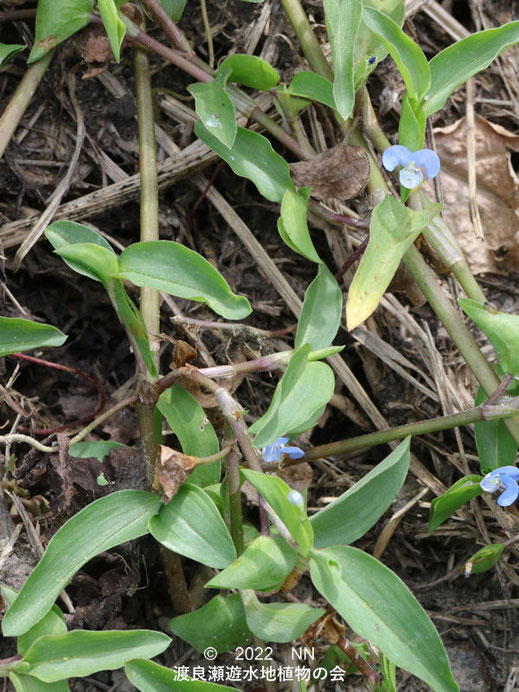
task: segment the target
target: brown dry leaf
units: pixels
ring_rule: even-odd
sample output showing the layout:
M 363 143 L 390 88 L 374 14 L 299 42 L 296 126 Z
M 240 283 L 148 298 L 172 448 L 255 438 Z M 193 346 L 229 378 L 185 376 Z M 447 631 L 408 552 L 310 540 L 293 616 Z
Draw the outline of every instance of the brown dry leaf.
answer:
M 178 491 L 179 487 L 185 482 L 191 472 L 195 467 L 197 463 L 196 457 L 186 455 L 173 449 L 163 445 L 159 445 L 159 452 L 156 467 L 156 476 L 154 486 L 157 487 L 157 482 L 162 487 L 163 493 L 163 499 L 165 503 L 169 502 Z
M 291 173 L 295 183 L 299 187 L 312 187 L 312 197 L 323 200 L 334 198 L 342 201 L 352 199 L 361 193 L 368 181 L 370 170 L 368 154 L 362 147 L 352 147 L 343 142 L 308 161 L 290 164 Z
M 483 227 L 484 239 L 478 239 L 475 235 L 469 212 L 469 206 L 465 117 L 450 126 L 435 130 L 435 148 L 441 160 L 441 179 L 445 203 L 444 218 L 456 236 L 471 268 L 474 273 L 495 272 L 502 266 L 515 271 L 519 271 L 519 249 L 517 238 L 519 219 L 516 211 L 519 207 L 519 196 L 518 179 L 511 165 L 509 150 L 519 151 L 519 136 L 477 115 L 475 125 L 477 173 L 477 203 Z
M 346 627 L 336 619 L 336 612 L 333 607 L 328 606 L 325 614 L 310 626 L 301 637 L 301 640 L 305 646 L 312 648 L 315 640 L 320 637 L 332 644 L 336 644 L 344 634 Z
M 290 487 L 301 493 L 311 485 L 313 478 L 313 470 L 309 463 L 302 463 L 286 468 L 281 469 L 278 474 Z

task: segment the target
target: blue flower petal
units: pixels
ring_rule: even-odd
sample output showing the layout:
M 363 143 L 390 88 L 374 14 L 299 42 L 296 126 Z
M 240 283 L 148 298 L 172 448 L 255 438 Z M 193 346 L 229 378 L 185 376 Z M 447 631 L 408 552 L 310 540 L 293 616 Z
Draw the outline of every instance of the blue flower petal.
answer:
M 291 458 L 295 459 L 300 458 L 304 455 L 304 451 L 297 447 L 285 447 L 282 451 L 283 453 L 287 453 Z
M 518 480 L 519 478 L 519 468 L 514 466 L 503 466 L 505 467 L 500 467 L 492 471 L 490 475 L 496 474 L 497 475 L 504 474 L 508 476 L 513 479 Z
M 480 487 L 487 492 L 494 493 L 500 486 L 500 477 L 493 474 L 494 472 L 488 474 L 482 479 L 480 483 Z
M 424 167 L 428 178 L 434 178 L 440 170 L 441 166 L 440 160 L 437 154 L 433 150 L 427 149 L 421 149 L 413 154 L 413 159 L 418 167 Z
M 400 169 L 399 177 L 401 185 L 406 188 L 411 189 L 415 188 L 423 181 L 424 177 L 422 172 L 420 169 L 412 167 Z
M 516 481 L 511 478 L 505 474 L 501 474 L 501 480 L 505 487 L 504 492 L 500 496 L 497 501 L 499 505 L 504 507 L 512 505 L 517 499 L 519 495 L 519 487 Z
M 412 159 L 412 152 L 406 147 L 402 145 L 393 145 L 384 151 L 382 157 L 382 163 L 385 169 L 392 172 L 398 165 L 406 166 Z
M 281 449 L 280 445 L 274 444 L 268 446 L 264 448 L 262 456 L 265 462 L 270 463 L 274 462 L 280 459 L 281 455 Z
M 289 441 L 289 437 L 279 437 L 274 444 L 275 445 L 283 446 Z

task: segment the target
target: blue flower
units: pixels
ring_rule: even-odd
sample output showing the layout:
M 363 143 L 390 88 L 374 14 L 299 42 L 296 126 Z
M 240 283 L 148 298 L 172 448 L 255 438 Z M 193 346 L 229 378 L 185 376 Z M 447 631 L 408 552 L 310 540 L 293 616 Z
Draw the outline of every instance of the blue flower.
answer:
M 406 147 L 402 145 L 393 145 L 384 151 L 382 158 L 382 162 L 385 169 L 392 172 L 399 165 L 403 167 L 399 174 L 400 182 L 402 186 L 408 189 L 412 189 L 418 186 L 427 178 L 434 178 L 438 173 L 441 166 L 439 157 L 435 152 L 429 149 L 422 149 L 413 153 Z
M 512 466 L 506 466 L 496 469 L 486 475 L 480 483 L 481 488 L 488 492 L 494 492 L 497 490 L 503 491 L 497 500 L 498 504 L 505 507 L 513 504 L 517 499 L 519 495 L 519 468 Z
M 285 446 L 289 439 L 288 437 L 280 437 L 271 445 L 266 446 L 263 450 L 263 460 L 270 463 L 280 460 L 282 454 L 285 453 L 294 459 L 300 458 L 304 455 L 304 451 L 297 447 Z

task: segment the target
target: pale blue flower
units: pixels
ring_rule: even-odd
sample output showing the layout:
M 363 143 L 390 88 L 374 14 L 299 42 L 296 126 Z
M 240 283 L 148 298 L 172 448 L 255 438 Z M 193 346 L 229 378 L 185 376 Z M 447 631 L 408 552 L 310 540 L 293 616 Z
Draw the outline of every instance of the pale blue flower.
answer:
M 303 506 L 304 504 L 304 499 L 302 495 L 297 490 L 293 489 L 292 489 L 288 492 L 287 496 L 288 502 L 296 506 Z
M 382 162 L 385 169 L 392 172 L 397 166 L 402 166 L 399 175 L 401 185 L 408 189 L 412 189 L 418 186 L 426 179 L 434 178 L 438 173 L 441 166 L 439 157 L 435 152 L 429 149 L 422 149 L 412 153 L 408 148 L 402 145 L 393 145 L 384 151 L 382 158 Z
M 282 454 L 285 453 L 294 459 L 300 458 L 304 455 L 304 451 L 297 447 L 286 446 L 286 443 L 290 441 L 288 437 L 280 437 L 271 445 L 267 445 L 263 450 L 263 460 L 270 463 L 280 460 Z
M 519 468 L 512 466 L 505 466 L 496 469 L 487 474 L 480 483 L 481 488 L 486 491 L 491 493 L 497 490 L 503 491 L 497 500 L 498 504 L 505 507 L 513 504 L 519 496 Z

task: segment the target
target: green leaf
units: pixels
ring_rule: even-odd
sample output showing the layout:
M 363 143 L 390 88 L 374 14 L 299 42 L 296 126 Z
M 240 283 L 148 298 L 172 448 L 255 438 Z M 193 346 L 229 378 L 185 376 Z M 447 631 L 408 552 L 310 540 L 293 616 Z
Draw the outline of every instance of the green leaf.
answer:
M 514 21 L 497 28 L 490 29 L 475 33 L 454 43 L 433 57 L 430 62 L 431 78 L 431 85 L 426 97 L 424 108 L 427 117 L 443 107 L 447 99 L 457 88 L 475 74 L 489 66 L 492 61 L 505 50 L 519 41 L 519 21 Z
M 62 257 L 65 261 L 69 260 L 71 266 L 78 266 L 83 270 L 79 272 L 101 282 L 107 288 L 114 275 L 118 273 L 119 267 L 116 255 L 112 252 L 97 244 L 91 243 L 84 243 L 82 244 L 71 244 L 55 250 L 55 253 Z
M 497 311 L 491 308 L 486 308 L 483 304 L 471 299 L 463 298 L 458 301 L 464 311 L 485 334 L 495 349 L 503 372 L 519 378 L 519 315 L 511 314 Z
M 49 635 L 39 638 L 25 654 L 24 661 L 30 664 L 28 671 L 31 675 L 45 682 L 54 682 L 71 677 L 84 677 L 102 670 L 113 670 L 121 667 L 131 659 L 142 657 L 153 657 L 163 652 L 172 640 L 164 633 L 147 630 L 113 631 L 89 631 L 77 630 L 61 635 Z
M 324 363 L 318 362 L 307 362 L 310 344 L 300 347 L 292 357 L 284 374 L 277 386 L 271 403 L 266 413 L 249 428 L 250 432 L 256 435 L 253 443 L 255 447 L 263 447 L 273 443 L 281 436 L 313 419 L 314 415 L 330 400 L 334 389 L 334 377 L 330 367 Z
M 284 242 L 292 249 L 312 261 L 317 263 L 321 263 L 310 236 L 307 223 L 308 200 L 310 195 L 310 188 L 302 188 L 297 193 L 294 189 L 286 188 L 281 205 L 281 215 L 278 221 L 278 230 Z
M 107 33 L 112 51 L 117 62 L 120 62 L 120 47 L 125 34 L 125 26 L 119 17 L 116 5 L 113 0 L 98 0 L 98 8 L 105 28 Z
M 424 144 L 426 120 L 422 106 L 412 106 L 406 92 L 402 100 L 402 109 L 399 124 L 399 143 L 404 146 L 408 147 L 410 151 L 415 152 L 423 148 Z
M 39 0 L 37 8 L 36 21 L 35 42 L 28 59 L 28 64 L 38 60 L 64 40 L 81 29 L 89 23 L 94 4 L 93 0 Z
M 15 353 L 43 347 L 57 347 L 62 345 L 68 337 L 56 328 L 50 325 L 38 323 L 19 318 L 14 318 L 0 317 L 0 357 Z
M 336 546 L 313 552 L 310 563 L 311 577 L 315 586 L 357 634 L 374 644 L 394 663 L 426 682 L 436 692 L 457 692 L 459 688 L 453 678 L 445 651 L 436 629 L 421 606 L 400 578 L 376 559 L 354 547 Z
M 347 545 L 355 541 L 366 533 L 386 511 L 396 497 L 406 478 L 410 461 L 410 437 L 408 437 L 365 476 L 328 506 L 312 516 L 310 522 L 314 531 L 314 545 L 320 549 L 332 545 Z
M 237 132 L 236 115 L 235 108 L 225 89 L 226 82 L 231 72 L 230 66 L 224 69 L 221 65 L 213 81 L 192 84 L 187 89 L 195 98 L 196 112 L 207 130 L 213 134 L 223 145 L 229 148 L 233 146 Z
M 375 33 L 370 30 L 362 18 L 355 43 L 355 88 L 356 90 L 365 82 L 369 75 L 388 54 L 387 48 L 378 37 Z M 398 26 L 402 26 L 405 13 L 403 0 L 363 0 L 363 7 L 373 7 L 391 18 L 396 22 Z M 370 58 L 376 58 L 372 63 L 369 62 Z
M 328 347 L 336 336 L 340 324 L 342 313 L 342 292 L 335 278 L 324 264 L 320 264 L 317 276 L 311 283 L 306 291 L 302 309 L 298 322 L 294 345 L 296 350 L 304 344 L 310 344 L 312 350 L 317 350 Z
M 19 674 L 14 672 L 10 672 L 9 679 L 14 685 L 16 692 L 69 692 L 69 687 L 65 680 L 57 683 L 45 683 L 30 675 Z
M 362 16 L 362 3 L 357 0 L 324 0 L 325 19 L 330 43 L 334 74 L 333 95 L 337 110 L 345 120 L 352 116 L 355 99 L 354 80 L 354 53 L 356 39 Z
M 276 642 L 283 643 L 292 641 L 300 637 L 308 628 L 312 624 L 326 612 L 321 608 L 312 608 L 304 604 L 270 603 L 261 603 L 252 590 L 241 591 L 241 593 L 245 608 L 246 617 L 248 626 L 255 635 L 268 642 Z
M 173 22 L 177 23 L 181 19 L 187 0 L 158 0 L 159 4 L 164 8 L 173 21 Z
M 108 455 L 111 449 L 123 447 L 127 447 L 127 445 L 121 443 L 101 440 L 102 441 L 91 441 L 79 442 L 69 446 L 68 455 L 75 458 L 96 458 L 99 462 L 103 461 L 104 457 Z
M 333 95 L 333 84 L 319 74 L 311 72 L 299 72 L 294 75 L 288 89 L 288 93 L 293 96 L 297 96 L 316 101 L 336 110 L 336 106 Z
M 125 326 L 132 337 L 146 367 L 152 378 L 157 377 L 157 370 L 153 358 L 148 337 L 148 332 L 140 311 L 128 295 L 121 280 L 116 280 L 112 282 L 109 291 L 112 303 L 121 321 Z
M 387 195 L 375 209 L 371 218 L 369 243 L 362 257 L 349 290 L 346 307 L 346 317 L 348 330 L 352 330 L 359 325 L 373 313 L 393 277 L 404 254 L 421 232 L 441 210 L 441 205 L 434 203 L 422 211 L 414 211 L 409 209 L 401 202 L 391 195 Z
M 142 659 L 138 659 L 128 663 L 125 667 L 125 673 L 132 684 L 141 692 L 219 692 L 226 690 L 235 689 L 213 683 L 197 680 L 192 680 L 181 675 L 175 671 L 165 667 L 161 666 L 154 662 Z
M 479 486 L 483 476 L 475 475 L 470 475 L 460 479 L 456 482 L 442 495 L 432 500 L 430 508 L 429 531 L 431 533 L 458 509 L 463 505 L 472 499 L 480 495 L 485 491 Z
M 228 319 L 241 319 L 249 315 L 251 310 L 248 300 L 244 297 L 234 294 L 221 274 L 205 259 L 201 255 L 174 241 L 160 240 L 135 243 L 124 250 L 120 256 L 118 277 L 126 279 L 138 286 L 147 286 L 183 298 L 205 303 L 218 314 Z
M 245 86 L 264 91 L 268 91 L 274 88 L 278 83 L 280 79 L 279 73 L 266 61 L 254 55 L 242 54 L 235 54 L 226 58 L 221 64 L 218 70 L 217 75 L 223 70 L 231 69 L 229 81 L 237 83 Z
M 306 556 L 313 544 L 313 530 L 304 510 L 290 503 L 287 498 L 291 488 L 280 478 L 242 468 L 241 473 L 244 479 L 250 482 L 258 492 L 269 504 L 285 525 L 297 544 L 302 555 Z
M 194 128 L 196 136 L 226 161 L 235 173 L 250 180 L 255 184 L 262 196 L 270 201 L 281 203 L 286 189 L 296 190 L 294 184 L 290 177 L 289 167 L 286 161 L 274 151 L 270 143 L 265 137 L 249 130 L 238 127 L 237 135 L 232 148 L 226 147 L 204 127 L 202 123 L 197 121 Z
M 204 410 L 192 395 L 177 384 L 161 394 L 157 403 L 158 409 L 165 418 L 178 439 L 185 454 L 201 458 L 215 454 L 219 451 L 218 439 L 211 423 L 208 419 Z M 189 482 L 202 487 L 219 482 L 221 473 L 221 462 L 217 461 L 210 464 L 204 464 L 194 470 L 189 477 Z
M 411 38 L 406 35 L 395 21 L 378 10 L 371 7 L 364 7 L 362 16 L 368 27 L 382 40 L 398 68 L 404 81 L 410 98 L 419 101 L 423 98 L 431 84 L 431 74 L 428 62 L 422 50 Z
M 74 244 L 94 244 L 106 249 L 115 255 L 114 251 L 105 239 L 98 233 L 90 227 L 75 222 L 67 221 L 56 221 L 46 228 L 45 235 L 56 251 Z M 82 265 L 65 259 L 66 264 L 73 270 L 94 280 L 99 280 L 98 275 L 89 270 Z
M 15 602 L 5 613 L 2 623 L 3 636 L 18 636 L 25 633 L 32 627 L 49 611 L 57 597 L 80 568 L 94 556 L 115 546 L 148 533 L 148 521 L 158 510 L 161 503 L 160 499 L 151 493 L 133 490 L 122 490 L 101 498 L 84 508 L 65 523 L 51 539 L 43 556 L 23 586 Z
M 55 604 L 45 616 L 28 631 L 17 638 L 17 654 L 23 657 L 25 653 L 36 640 L 43 635 L 56 634 L 65 634 L 67 630 L 63 614 Z M 2 586 L 2 594 L 8 605 L 12 605 L 16 599 L 17 595 L 16 591 L 6 586 Z
M 236 560 L 205 584 L 205 588 L 223 588 L 252 589 L 262 591 L 278 590 L 295 565 L 297 554 L 284 540 L 278 537 L 272 538 L 265 536 L 260 536 L 252 542 Z
M 213 647 L 218 654 L 228 651 L 233 651 L 237 646 L 249 644 L 253 637 L 246 623 L 245 613 L 240 594 L 233 594 L 228 596 L 217 595 L 202 607 L 194 612 L 174 617 L 168 624 L 169 629 L 177 636 L 186 641 L 202 654 L 207 647 Z
M 473 574 L 486 572 L 493 568 L 501 556 L 505 546 L 501 543 L 495 543 L 484 546 L 470 557 L 465 564 L 463 570 L 466 576 Z
M 8 44 L 0 43 L 0 65 L 6 62 L 12 57 L 26 48 L 26 46 L 22 44 Z
M 169 503 L 162 506 L 158 514 L 150 519 L 149 529 L 154 538 L 168 548 L 210 567 L 223 568 L 235 560 L 237 556 L 235 548 L 228 530 L 216 506 L 209 496 L 199 487 L 185 482 Z
M 482 472 L 487 473 L 492 470 L 501 467 L 514 464 L 518 448 L 518 444 L 511 435 L 502 419 L 492 419 L 485 421 L 479 421 L 474 424 L 475 440 Z M 474 406 L 481 406 L 489 398 L 480 385 L 475 398 Z M 517 396 L 519 392 L 518 382 L 513 382 L 507 390 L 507 396 Z M 504 375 L 497 364 L 494 369 L 500 378 Z

